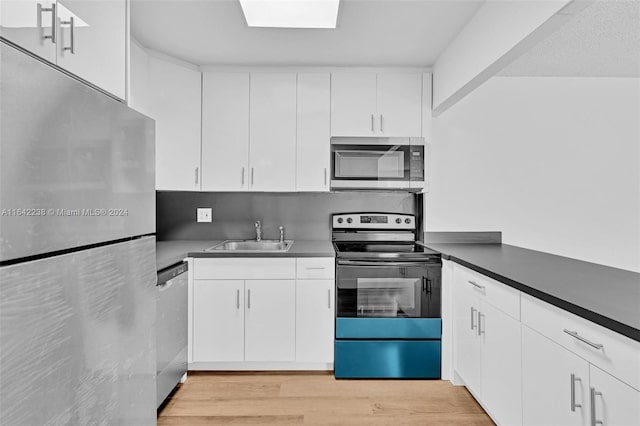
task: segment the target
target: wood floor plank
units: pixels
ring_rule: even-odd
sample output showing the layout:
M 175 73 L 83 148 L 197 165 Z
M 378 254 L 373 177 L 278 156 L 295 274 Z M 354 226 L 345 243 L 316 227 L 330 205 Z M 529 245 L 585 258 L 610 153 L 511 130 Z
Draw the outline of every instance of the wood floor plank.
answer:
M 179 425 L 236 425 L 240 424 L 289 425 L 394 425 L 493 425 L 492 421 L 464 387 L 457 387 L 444 380 L 336 380 L 331 373 L 275 372 L 240 372 L 236 373 L 198 372 L 189 376 L 186 382 L 180 386 L 159 414 L 158 425 L 170 426 Z

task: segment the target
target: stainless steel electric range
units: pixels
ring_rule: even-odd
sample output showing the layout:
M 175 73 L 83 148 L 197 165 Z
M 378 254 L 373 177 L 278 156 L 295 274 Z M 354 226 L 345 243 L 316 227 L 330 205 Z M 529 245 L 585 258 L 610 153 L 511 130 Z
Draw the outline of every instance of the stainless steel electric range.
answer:
M 382 213 L 347 213 L 332 215 L 332 238 L 336 255 L 336 330 L 334 370 L 336 378 L 439 378 L 441 362 L 441 256 L 416 242 L 416 219 L 413 215 Z

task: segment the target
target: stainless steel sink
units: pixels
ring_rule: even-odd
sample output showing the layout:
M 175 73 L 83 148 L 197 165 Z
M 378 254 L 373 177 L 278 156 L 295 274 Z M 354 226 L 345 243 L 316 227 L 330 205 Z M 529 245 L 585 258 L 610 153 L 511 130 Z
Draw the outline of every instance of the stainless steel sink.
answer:
M 292 240 L 286 240 L 282 243 L 278 240 L 263 240 L 259 241 L 253 240 L 227 240 L 204 250 L 207 251 L 222 251 L 245 252 L 287 252 L 291 247 L 294 241 Z

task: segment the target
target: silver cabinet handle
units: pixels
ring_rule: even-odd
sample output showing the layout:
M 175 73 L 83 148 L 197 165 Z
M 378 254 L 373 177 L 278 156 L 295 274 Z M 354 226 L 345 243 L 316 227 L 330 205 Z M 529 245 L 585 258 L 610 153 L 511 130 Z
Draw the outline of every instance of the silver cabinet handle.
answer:
M 328 289 L 328 309 L 331 309 L 331 291 L 332 290 Z
M 486 315 L 482 314 L 478 309 L 478 336 L 480 336 L 485 333 L 483 329 L 482 331 L 482 318 Z
M 243 187 L 245 183 L 245 169 L 246 168 L 242 167 L 241 172 L 241 187 Z
M 51 7 L 47 8 L 42 7 L 40 3 L 37 4 L 38 21 L 39 27 L 41 27 L 42 17 L 42 12 L 51 12 L 51 35 L 43 35 L 43 40 L 47 40 L 50 39 L 53 44 L 56 44 L 56 4 L 52 3 Z
M 571 403 L 570 407 L 572 412 L 576 412 L 576 408 L 581 408 L 582 406 L 581 404 L 577 404 L 575 400 L 575 387 L 576 381 L 581 381 L 581 379 L 576 377 L 573 373 L 570 375 L 571 381 Z
M 240 291 L 238 288 L 236 296 L 236 306 L 239 311 L 240 307 Z
M 600 420 L 597 420 L 596 407 L 596 396 L 602 396 L 602 393 L 597 391 L 596 390 L 595 388 L 591 387 L 590 389 L 591 421 L 591 426 L 595 426 L 599 424 L 602 425 L 604 421 Z
M 381 132 L 385 131 L 383 129 L 383 114 L 380 114 L 380 130 Z
M 472 307 L 470 308 L 471 312 L 471 330 L 473 330 L 476 328 L 476 324 L 475 326 L 474 321 L 475 311 L 476 311 L 474 307 Z
M 247 291 L 248 295 L 247 302 L 247 306 L 249 310 L 251 307 L 251 293 L 249 288 Z
M 254 169 L 252 166 L 251 171 L 250 185 L 253 186 L 254 184 Z
M 199 181 L 199 167 L 195 167 L 195 184 L 197 185 Z
M 327 169 L 325 166 L 324 171 L 324 185 L 326 188 L 327 182 Z
M 374 132 L 375 132 L 374 125 L 374 114 L 371 114 L 371 131 Z
M 324 267 L 305 267 L 306 270 L 323 270 L 326 268 Z
M 75 54 L 74 32 L 75 27 L 74 22 L 74 18 L 73 16 L 69 18 L 69 21 L 60 21 L 61 26 L 62 25 L 69 25 L 70 27 L 70 45 L 67 47 L 63 47 L 63 51 L 68 51 L 72 54 Z
M 594 348 L 599 350 L 603 348 L 603 344 L 598 343 L 594 343 L 579 335 L 577 331 L 571 331 L 567 329 L 562 330 L 567 334 L 581 341 Z
M 468 280 L 468 283 L 474 286 L 479 289 L 483 289 L 484 290 L 485 288 L 486 287 L 478 284 L 474 281 Z

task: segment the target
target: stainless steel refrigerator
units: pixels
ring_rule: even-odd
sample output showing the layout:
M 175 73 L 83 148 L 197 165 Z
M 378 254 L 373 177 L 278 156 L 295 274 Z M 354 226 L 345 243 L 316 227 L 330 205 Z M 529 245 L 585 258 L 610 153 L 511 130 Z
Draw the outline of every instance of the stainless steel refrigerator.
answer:
M 0 425 L 96 424 L 144 425 L 156 423 L 155 352 L 155 193 L 154 122 L 125 105 L 0 40 Z

